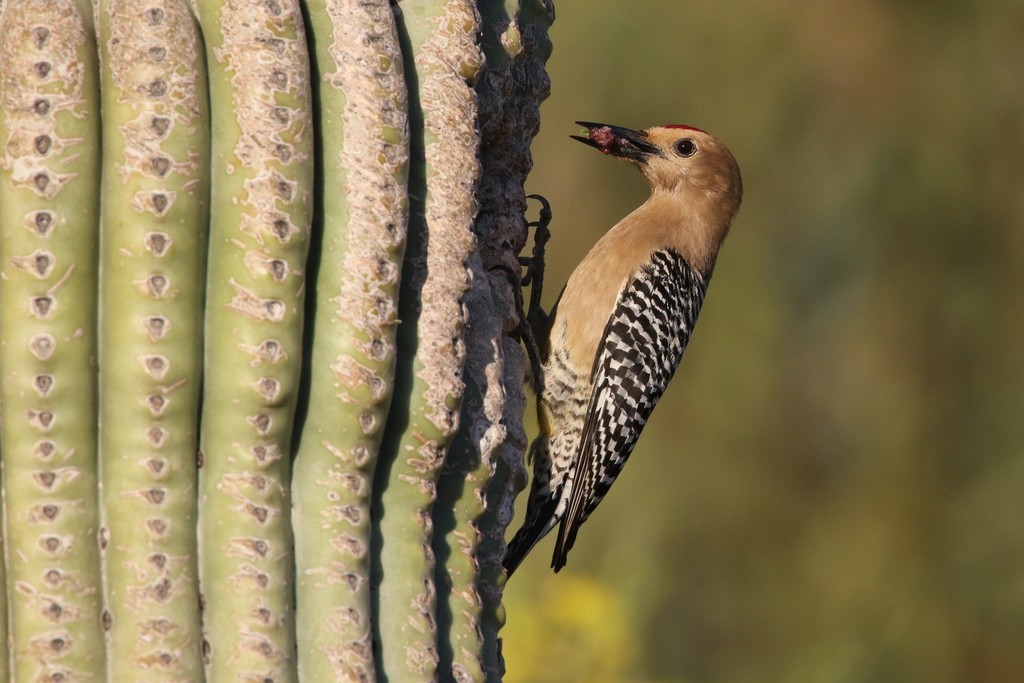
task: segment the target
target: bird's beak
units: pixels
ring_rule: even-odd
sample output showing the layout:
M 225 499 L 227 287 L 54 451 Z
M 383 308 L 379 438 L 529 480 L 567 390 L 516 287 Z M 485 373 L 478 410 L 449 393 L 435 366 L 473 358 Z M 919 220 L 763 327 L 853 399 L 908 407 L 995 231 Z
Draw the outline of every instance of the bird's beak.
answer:
M 649 156 L 661 154 L 659 148 L 649 142 L 645 132 L 612 125 L 588 122 L 576 121 L 577 124 L 588 129 L 588 136 L 573 135 L 572 138 L 596 148 L 605 154 L 609 154 L 639 162 L 645 161 Z

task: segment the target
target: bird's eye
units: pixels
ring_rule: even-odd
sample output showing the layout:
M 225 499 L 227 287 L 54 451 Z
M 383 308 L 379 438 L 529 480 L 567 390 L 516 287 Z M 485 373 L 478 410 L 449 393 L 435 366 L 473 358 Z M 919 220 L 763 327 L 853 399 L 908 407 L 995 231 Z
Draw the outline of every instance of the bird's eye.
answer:
M 681 157 L 689 157 L 696 153 L 697 147 L 693 140 L 689 138 L 685 138 L 678 141 L 675 145 L 675 150 Z

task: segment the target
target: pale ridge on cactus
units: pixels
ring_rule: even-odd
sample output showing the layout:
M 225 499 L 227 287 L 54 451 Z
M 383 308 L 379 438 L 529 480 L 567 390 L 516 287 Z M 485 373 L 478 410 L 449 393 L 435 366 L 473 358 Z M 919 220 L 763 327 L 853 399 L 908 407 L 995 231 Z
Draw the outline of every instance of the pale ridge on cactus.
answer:
M 322 171 L 314 233 L 319 228 L 321 244 L 314 291 L 315 319 L 308 362 L 318 370 L 309 374 L 308 402 L 295 463 L 292 493 L 296 559 L 298 668 L 301 679 L 315 681 L 374 680 L 371 590 L 371 501 L 374 473 L 392 394 L 396 354 L 397 302 L 408 215 L 407 183 L 409 151 L 407 92 L 394 16 L 388 0 L 325 0 L 306 3 L 316 54 L 313 88 L 318 106 L 315 119 L 321 122 L 318 150 Z

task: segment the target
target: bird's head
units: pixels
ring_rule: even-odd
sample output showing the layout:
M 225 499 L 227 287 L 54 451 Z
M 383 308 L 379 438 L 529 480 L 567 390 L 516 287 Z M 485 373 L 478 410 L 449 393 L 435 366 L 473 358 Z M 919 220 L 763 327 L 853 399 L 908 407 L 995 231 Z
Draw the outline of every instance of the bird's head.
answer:
M 676 193 L 685 201 L 706 201 L 724 213 L 722 218 L 726 227 L 738 209 L 742 196 L 742 183 L 738 164 L 728 149 L 712 135 L 695 127 L 682 125 L 669 125 L 636 130 L 610 125 L 586 122 L 576 122 L 587 129 L 587 136 L 574 135 L 573 138 L 598 149 L 603 153 L 630 160 L 643 172 L 655 192 L 664 191 Z

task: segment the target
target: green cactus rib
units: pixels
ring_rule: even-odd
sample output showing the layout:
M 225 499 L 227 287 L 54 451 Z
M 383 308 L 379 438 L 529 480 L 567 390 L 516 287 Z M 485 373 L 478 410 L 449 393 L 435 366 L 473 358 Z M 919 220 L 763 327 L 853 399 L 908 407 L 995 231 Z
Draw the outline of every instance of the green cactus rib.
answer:
M 388 459 L 377 480 L 383 482 L 375 522 L 380 539 L 378 603 L 375 610 L 381 651 L 379 666 L 391 683 L 436 680 L 438 656 L 431 511 L 436 495 L 436 484 L 446 451 L 456 431 L 463 389 L 462 372 L 465 358 L 463 297 L 469 289 L 467 264 L 476 247 L 471 228 L 476 209 L 474 191 L 479 175 L 475 93 L 472 86 L 483 65 L 477 42 L 479 22 L 474 3 L 463 0 L 443 1 L 401 3 L 400 31 L 404 31 L 406 73 L 410 88 L 410 117 L 414 151 L 410 179 L 410 247 L 403 281 L 399 343 L 407 362 L 396 382 L 396 395 L 408 402 L 406 413 L 391 415 L 387 431 L 397 435 L 388 442 Z
M 96 539 L 98 526 L 96 452 L 96 316 L 99 162 L 99 101 L 95 42 L 90 1 L 9 0 L 0 19 L 0 225 L 0 378 L 4 416 L 1 436 L 4 467 L 5 536 L 12 678 L 23 681 L 81 680 L 100 681 L 106 679 L 101 617 L 100 559 Z
M 289 516 L 291 435 L 300 375 L 305 269 L 313 203 L 313 138 L 308 53 L 298 0 L 202 0 L 197 3 L 207 51 L 212 139 L 210 242 L 205 319 L 205 361 L 199 482 L 199 555 L 208 681 L 295 681 L 292 539 Z
M 101 0 L 97 17 L 103 70 L 103 177 L 101 234 L 100 419 L 100 462 L 105 601 L 111 619 L 107 637 L 110 680 L 182 681 L 202 678 L 196 546 L 196 459 L 201 361 L 203 283 L 206 246 L 209 140 L 206 116 L 206 82 L 198 27 L 186 0 Z
M 393 389 L 398 286 L 408 217 L 407 178 L 409 150 L 406 88 L 393 12 L 388 0 L 314 0 L 306 4 L 320 77 L 314 82 L 322 140 L 318 155 L 323 164 L 317 214 L 322 239 L 317 277 L 308 405 L 295 462 L 292 496 L 296 559 L 298 664 L 303 681 L 374 681 L 370 584 L 370 502 L 374 470 Z

